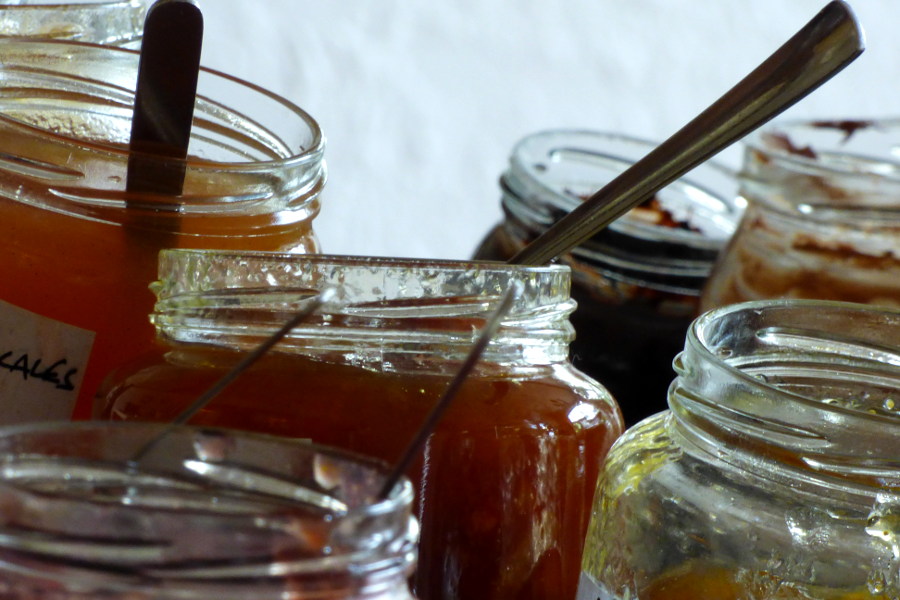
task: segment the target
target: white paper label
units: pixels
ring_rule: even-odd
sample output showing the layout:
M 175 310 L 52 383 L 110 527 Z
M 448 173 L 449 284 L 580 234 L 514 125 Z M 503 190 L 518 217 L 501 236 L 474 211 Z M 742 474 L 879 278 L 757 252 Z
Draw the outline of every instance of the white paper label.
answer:
M 616 600 L 588 573 L 582 572 L 580 577 L 577 595 L 577 600 Z
M 95 336 L 93 332 L 47 318 L 0 300 L 0 426 L 37 421 L 68 420 L 77 399 Z

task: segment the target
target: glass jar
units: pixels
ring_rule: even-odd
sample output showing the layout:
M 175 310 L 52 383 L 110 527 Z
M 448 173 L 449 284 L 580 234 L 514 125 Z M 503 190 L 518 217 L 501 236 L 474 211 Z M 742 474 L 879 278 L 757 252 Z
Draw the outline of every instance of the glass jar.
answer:
M 0 41 L 0 233 L 5 249 L 0 269 L 0 322 L 7 323 L 0 336 L 0 424 L 70 418 L 87 417 L 100 379 L 117 363 L 152 346 L 155 332 L 146 319 L 155 299 L 147 287 L 155 279 L 158 251 L 167 247 L 231 248 L 307 252 L 319 250 L 312 223 L 319 210 L 319 196 L 324 183 L 323 138 L 316 121 L 295 105 L 256 86 L 207 69 L 201 72 L 189 158 L 186 163 L 144 156 L 144 163 L 160 168 L 186 167 L 184 191 L 178 198 L 125 191 L 132 108 L 139 53 L 119 48 L 51 41 Z
M 149 424 L 55 423 L 0 429 L 0 516 L 4 522 L 0 543 L 0 589 L 5 600 L 161 599 L 166 600 L 412 600 L 406 579 L 414 567 L 417 524 L 411 514 L 413 489 L 407 480 L 383 501 L 377 496 L 388 472 L 386 465 L 338 451 L 293 440 L 214 429 L 179 428 L 164 438 L 137 464 L 133 459 L 143 446 L 158 436 L 164 427 Z
M 834 300 L 900 307 L 900 162 L 897 158 L 896 142 L 900 121 L 866 122 L 788 122 L 772 126 L 750 137 L 746 147 L 740 192 L 749 205 L 733 240 L 719 259 L 702 298 L 706 309 L 737 302 L 774 298 L 806 298 Z
M 569 270 L 565 267 L 527 268 L 485 263 L 378 258 L 175 250 L 161 253 L 157 303 L 152 319 L 160 333 L 160 351 L 117 370 L 100 390 L 95 417 L 107 419 L 169 421 L 284 322 L 317 290 L 334 287 L 339 298 L 293 332 L 217 397 L 191 421 L 305 438 L 396 463 L 461 365 L 499 299 L 516 280 L 525 290 L 425 446 L 424 453 L 409 471 L 416 488 L 422 535 L 414 590 L 421 600 L 450 599 L 574 598 L 588 513 L 601 460 L 623 427 L 618 409 L 604 388 L 572 367 L 567 358 L 570 324 Z
M 571 319 L 577 334 L 571 346 L 573 364 L 603 383 L 618 401 L 628 425 L 665 409 L 664 394 L 673 376 L 671 362 L 682 347 L 688 325 L 698 314 L 700 293 L 715 258 L 733 231 L 741 211 L 733 202 L 733 178 L 727 170 L 709 161 L 674 183 L 560 260 L 573 270 L 572 296 L 579 305 Z M 508 169 L 500 179 L 505 220 L 492 230 L 475 253 L 477 259 L 507 260 L 568 212 L 654 148 L 656 144 L 626 136 L 600 132 L 559 130 L 542 132 L 525 137 L 513 149 Z
M 776 300 L 733 305 L 702 315 L 693 326 L 676 365 L 678 375 L 668 396 L 671 409 L 633 427 L 611 450 L 599 486 L 588 537 L 579 599 L 832 600 L 890 599 L 900 596 L 900 406 L 900 310 L 868 308 L 858 304 L 805 300 Z
M 117 45 L 138 45 L 142 36 L 144 21 L 151 0 L 79 0 L 65 2 L 53 2 L 49 0 L 0 0 L 0 37 L 33 37 Z

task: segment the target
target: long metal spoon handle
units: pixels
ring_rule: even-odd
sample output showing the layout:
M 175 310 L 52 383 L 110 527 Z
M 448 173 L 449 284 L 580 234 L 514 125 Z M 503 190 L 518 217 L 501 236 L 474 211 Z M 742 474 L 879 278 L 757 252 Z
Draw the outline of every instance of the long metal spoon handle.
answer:
M 833 1 L 787 42 L 746 77 L 702 113 L 564 217 L 507 262 L 515 264 L 541 265 L 572 249 L 685 173 L 793 105 L 853 61 L 864 49 L 863 34 L 850 8 L 843 1 Z
M 315 297 L 310 299 L 305 307 L 297 313 L 251 352 L 245 356 L 209 388 L 170 422 L 153 438 L 138 449 L 131 458 L 130 463 L 135 466 L 152 450 L 178 427 L 185 424 L 192 418 L 223 390 L 266 354 L 295 328 L 329 302 L 336 296 L 337 292 L 334 288 L 326 288 Z
M 523 286 L 515 281 L 501 299 L 498 306 L 488 318 L 477 339 L 467 355 L 463 363 L 445 390 L 441 398 L 427 416 L 425 420 L 386 479 L 379 494 L 379 499 L 386 499 L 423 448 L 427 440 L 458 393 L 462 385 L 469 376 L 502 323 L 503 318 L 509 313 L 514 303 L 523 294 Z

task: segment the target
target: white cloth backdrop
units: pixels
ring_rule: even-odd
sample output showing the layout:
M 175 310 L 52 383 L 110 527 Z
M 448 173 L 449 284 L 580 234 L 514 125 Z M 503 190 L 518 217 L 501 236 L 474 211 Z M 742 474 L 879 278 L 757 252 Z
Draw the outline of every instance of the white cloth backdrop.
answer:
M 822 0 L 523 0 L 501 2 L 497 0 L 199 0 L 207 18 L 203 64 L 255 82 L 305 107 L 320 123 L 326 135 L 329 178 L 316 228 L 328 253 L 465 258 L 500 216 L 497 180 L 514 142 L 526 133 L 557 127 L 611 130 L 658 140 L 668 136 L 742 77 L 811 18 L 826 3 Z M 900 0 L 858 0 L 850 1 L 867 34 L 868 49 L 854 64 L 785 115 L 790 117 L 849 118 L 898 115 L 900 74 Z M 720 157 L 734 164 L 739 153 L 731 149 Z

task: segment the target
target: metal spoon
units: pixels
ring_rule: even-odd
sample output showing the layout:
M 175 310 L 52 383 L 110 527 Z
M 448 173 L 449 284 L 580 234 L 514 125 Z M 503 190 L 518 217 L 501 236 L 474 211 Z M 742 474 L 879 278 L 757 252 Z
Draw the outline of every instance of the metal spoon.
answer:
M 833 1 L 787 42 L 746 77 L 697 117 L 551 227 L 508 261 L 513 264 L 538 265 L 545 263 L 575 247 L 682 175 L 791 106 L 829 79 L 862 53 L 864 47 L 863 34 L 848 5 L 841 1 Z

